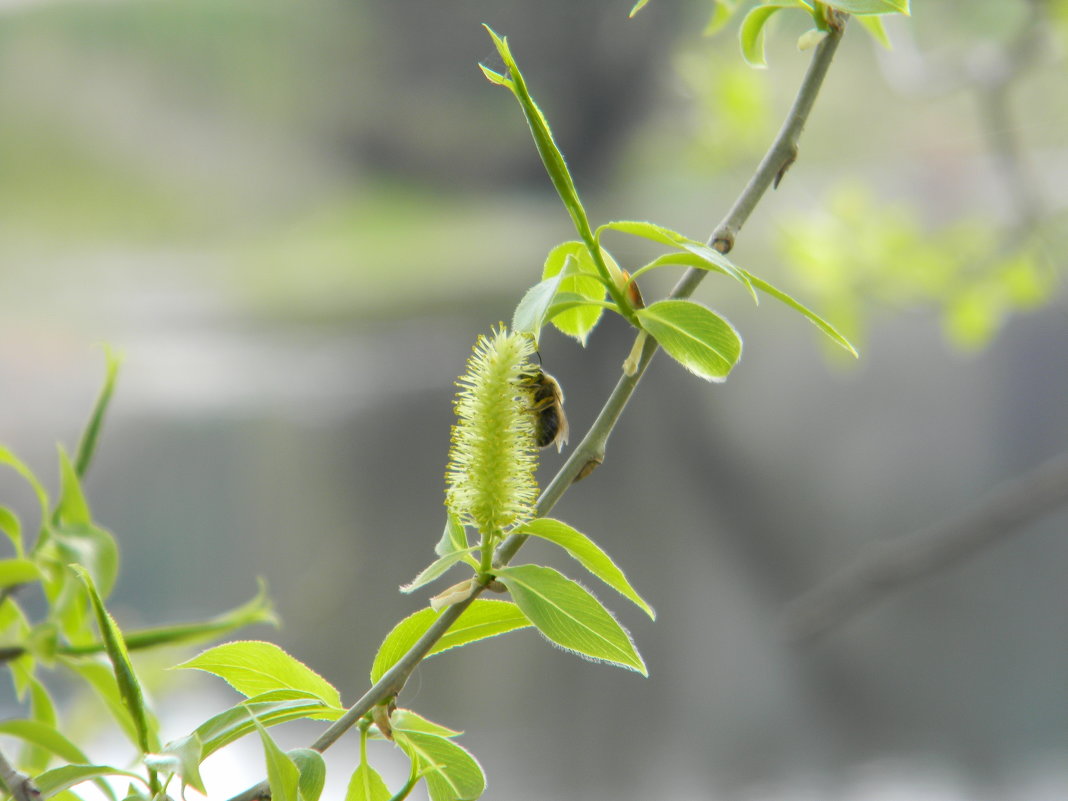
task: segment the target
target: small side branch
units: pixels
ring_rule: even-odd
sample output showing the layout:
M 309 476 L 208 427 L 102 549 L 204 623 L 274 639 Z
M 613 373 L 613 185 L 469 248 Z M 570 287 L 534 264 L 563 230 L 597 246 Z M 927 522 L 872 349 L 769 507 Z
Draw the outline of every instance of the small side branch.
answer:
M 40 801 L 42 795 L 40 791 L 29 777 L 15 769 L 8 761 L 4 755 L 0 752 L 0 778 L 14 801 Z
M 783 620 L 785 634 L 794 642 L 812 641 L 885 599 L 893 593 L 969 558 L 988 546 L 1021 532 L 1025 526 L 1068 504 L 1068 456 L 1067 452 L 1052 459 L 1031 472 L 998 487 L 977 505 L 935 527 L 871 547 L 854 562 L 795 600 L 786 609 Z

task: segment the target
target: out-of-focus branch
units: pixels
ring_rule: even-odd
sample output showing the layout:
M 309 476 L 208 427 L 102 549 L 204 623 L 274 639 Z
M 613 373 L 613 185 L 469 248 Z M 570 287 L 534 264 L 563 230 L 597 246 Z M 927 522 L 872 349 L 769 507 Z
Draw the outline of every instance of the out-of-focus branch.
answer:
M 1068 503 L 1068 452 L 1050 460 L 1031 472 L 999 486 L 970 509 L 931 528 L 871 546 L 852 563 L 788 605 L 783 618 L 783 627 L 788 638 L 796 642 L 811 641 L 880 602 L 895 592 L 971 557 L 990 545 L 1022 532 L 1025 526 L 1054 512 Z
M 40 801 L 42 795 L 40 791 L 29 777 L 16 770 L 8 761 L 4 755 L 0 752 L 0 778 L 14 801 Z

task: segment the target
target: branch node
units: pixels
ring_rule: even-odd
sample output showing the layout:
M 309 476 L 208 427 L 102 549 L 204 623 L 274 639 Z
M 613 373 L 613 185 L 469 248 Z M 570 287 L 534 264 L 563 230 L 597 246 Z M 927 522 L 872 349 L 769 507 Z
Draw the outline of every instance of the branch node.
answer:
M 730 228 L 722 227 L 713 234 L 711 246 L 720 253 L 724 255 L 728 254 L 733 249 L 735 242 L 735 234 Z
M 790 145 L 790 149 L 786 156 L 784 161 L 777 171 L 772 184 L 772 189 L 777 189 L 786 173 L 798 158 L 799 149 L 796 143 Z
M 595 455 L 590 457 L 576 475 L 573 481 L 574 484 L 590 475 L 593 471 L 603 463 L 603 455 Z

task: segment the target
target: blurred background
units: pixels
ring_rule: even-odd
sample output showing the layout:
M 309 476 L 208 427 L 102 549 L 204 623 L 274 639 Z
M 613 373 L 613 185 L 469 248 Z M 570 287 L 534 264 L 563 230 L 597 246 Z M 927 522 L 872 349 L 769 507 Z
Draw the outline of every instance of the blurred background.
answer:
M 552 246 L 575 235 L 544 174 L 515 101 L 483 79 L 476 63 L 496 59 L 481 22 L 506 35 L 566 155 L 593 221 L 645 218 L 705 240 L 741 189 L 787 110 L 810 54 L 796 51 L 804 15 L 780 14 L 768 37 L 769 70 L 747 67 L 737 49 L 737 18 L 715 37 L 701 36 L 712 9 L 707 0 L 657 0 L 630 21 L 628 0 L 406 0 L 115 0 L 111 2 L 7 0 L 0 12 L 0 439 L 55 485 L 55 442 L 72 449 L 103 375 L 102 342 L 126 354 L 118 388 L 87 490 L 95 517 L 119 537 L 124 563 L 110 608 L 125 627 L 205 617 L 245 601 L 265 576 L 284 626 L 240 634 L 275 641 L 336 683 L 349 703 L 362 693 L 375 648 L 394 623 L 426 602 L 396 591 L 430 561 L 443 523 L 443 485 L 454 385 L 476 336 L 510 315 Z M 985 0 L 962 4 L 915 1 L 912 20 L 889 20 L 890 52 L 851 24 L 785 182 L 756 209 L 731 258 L 791 292 L 855 338 L 863 358 L 842 357 L 800 316 L 712 276 L 697 293 L 741 330 L 746 354 L 726 384 L 709 386 L 658 356 L 612 438 L 605 465 L 567 494 L 554 513 L 602 543 L 659 613 L 656 624 L 601 590 L 646 655 L 650 679 L 575 659 L 526 632 L 427 661 L 399 701 L 459 730 L 489 773 L 488 799 L 1060 799 L 1068 796 L 1068 518 L 1062 510 L 804 643 L 783 634 L 786 605 L 868 549 L 938 523 L 1068 447 L 1068 320 L 1062 291 L 1068 197 L 1068 99 L 1064 53 L 1068 3 Z M 584 349 L 551 330 L 542 338 L 542 362 L 563 384 L 575 443 L 614 386 L 632 337 L 618 320 L 604 320 Z M 161 703 L 165 737 L 178 737 L 235 697 L 212 676 L 177 676 Z M 205 773 L 213 797 L 225 798 L 263 776 L 256 747 Z M 329 752 L 335 799 L 357 757 L 354 738 Z M 0 476 L 5 501 L 32 519 L 33 497 L 9 470 Z M 632 271 L 658 252 L 622 237 L 608 247 Z M 580 571 L 532 543 L 521 557 Z M 375 753 L 396 787 L 404 769 L 384 747 Z M 669 291 L 674 275 L 643 284 L 647 301 Z M 563 462 L 546 450 L 542 481 Z M 1 714 L 20 714 L 7 688 Z

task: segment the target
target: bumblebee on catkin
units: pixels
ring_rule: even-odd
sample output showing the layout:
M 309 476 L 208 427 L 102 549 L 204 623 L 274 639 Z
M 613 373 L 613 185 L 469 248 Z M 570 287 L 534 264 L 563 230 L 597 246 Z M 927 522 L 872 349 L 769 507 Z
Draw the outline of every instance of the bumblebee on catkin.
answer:
M 458 420 L 452 429 L 451 445 L 446 474 L 446 507 L 462 524 L 476 527 L 484 537 L 494 537 L 507 528 L 533 518 L 538 491 L 534 475 L 537 464 L 536 421 L 531 412 L 531 389 L 524 377 L 537 369 L 530 361 L 535 346 L 529 336 L 511 333 L 502 325 L 488 337 L 480 335 L 467 364 L 467 372 L 456 381 L 460 388 L 454 405 Z

